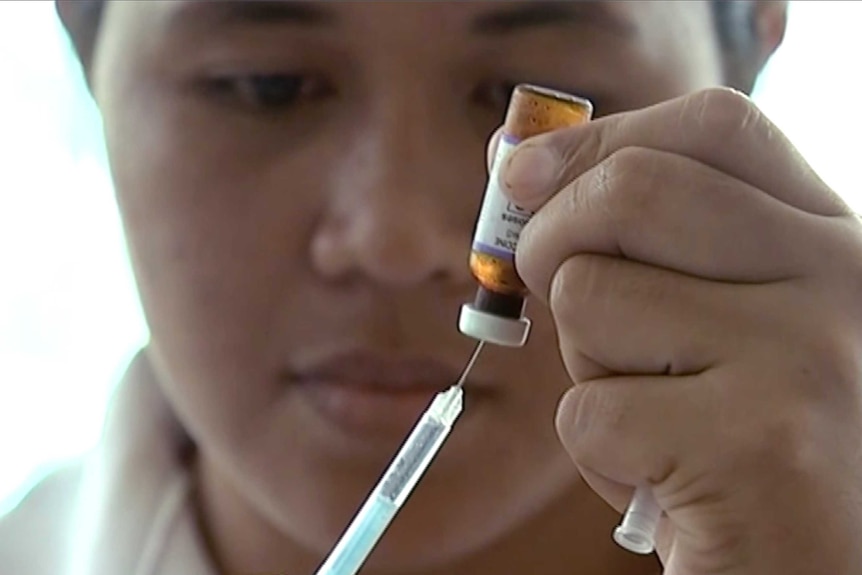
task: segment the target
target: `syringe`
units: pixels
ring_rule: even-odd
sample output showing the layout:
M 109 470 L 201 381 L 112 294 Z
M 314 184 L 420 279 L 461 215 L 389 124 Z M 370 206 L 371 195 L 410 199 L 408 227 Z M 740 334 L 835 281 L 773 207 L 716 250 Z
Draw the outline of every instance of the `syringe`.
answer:
M 457 382 L 448 389 L 437 394 L 418 422 L 377 484 L 318 571 L 315 575 L 353 575 L 357 573 L 416 485 L 447 437 L 463 409 L 463 384 L 478 358 L 483 346 L 481 340 L 475 348 Z
M 636 490 L 619 526 L 613 532 L 614 541 L 623 548 L 634 553 L 645 555 L 653 553 L 655 549 L 655 537 L 658 525 L 663 513 L 649 486 L 640 486 Z

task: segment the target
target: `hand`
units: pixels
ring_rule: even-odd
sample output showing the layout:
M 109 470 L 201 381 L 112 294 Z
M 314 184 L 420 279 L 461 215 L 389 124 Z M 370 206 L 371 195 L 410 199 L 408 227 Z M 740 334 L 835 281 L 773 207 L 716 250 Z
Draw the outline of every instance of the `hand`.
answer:
M 643 110 L 603 118 L 583 126 L 542 135 L 520 144 L 504 167 L 500 179 L 515 203 L 538 211 L 521 236 L 516 262 L 533 295 L 549 304 L 558 331 L 561 354 L 574 385 L 563 398 L 556 418 L 561 440 L 588 484 L 619 511 L 625 510 L 635 485 L 649 484 L 666 514 L 660 527 L 659 552 L 669 575 L 850 575 L 862 566 L 862 227 L 849 208 L 813 172 L 785 138 L 747 98 L 731 90 L 712 89 Z

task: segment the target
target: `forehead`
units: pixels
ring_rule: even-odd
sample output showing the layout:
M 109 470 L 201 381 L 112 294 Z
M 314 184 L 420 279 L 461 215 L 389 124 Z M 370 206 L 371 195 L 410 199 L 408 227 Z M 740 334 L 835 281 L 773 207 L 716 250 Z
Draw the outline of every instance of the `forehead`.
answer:
M 680 2 L 676 1 L 638 0 L 608 2 L 575 0 L 565 1 L 520 0 L 478 1 L 413 1 L 409 2 L 260 0 L 224 0 L 215 2 L 195 0 L 151 0 L 130 2 L 112 2 L 112 11 L 119 11 L 127 17 L 120 19 L 127 25 L 155 27 L 171 35 L 213 32 L 232 27 L 281 26 L 342 33 L 351 29 L 410 29 L 416 27 L 429 31 L 485 37 L 501 36 L 544 28 L 569 31 L 588 30 L 629 40 L 652 35 L 658 30 L 669 30 L 692 25 L 700 27 L 711 20 L 708 0 Z

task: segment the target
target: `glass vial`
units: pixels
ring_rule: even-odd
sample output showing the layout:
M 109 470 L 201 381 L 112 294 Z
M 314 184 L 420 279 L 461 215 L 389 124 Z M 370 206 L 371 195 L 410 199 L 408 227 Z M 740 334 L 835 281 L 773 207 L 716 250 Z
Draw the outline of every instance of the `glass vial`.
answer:
M 470 337 L 504 346 L 519 347 L 524 345 L 529 334 L 530 322 L 524 315 L 525 301 L 527 290 L 515 267 L 515 253 L 521 232 L 533 214 L 509 202 L 498 185 L 498 172 L 510 152 L 523 140 L 547 132 L 588 122 L 592 118 L 593 106 L 588 100 L 553 90 L 522 83 L 516 87 L 512 94 L 474 233 L 469 266 L 479 286 L 473 303 L 462 306 L 459 321 L 459 330 Z

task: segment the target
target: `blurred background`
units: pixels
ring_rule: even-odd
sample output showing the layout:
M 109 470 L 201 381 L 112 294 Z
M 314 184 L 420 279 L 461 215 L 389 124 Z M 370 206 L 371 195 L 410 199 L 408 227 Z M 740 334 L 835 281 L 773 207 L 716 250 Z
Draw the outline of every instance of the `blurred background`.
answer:
M 30 485 L 58 463 L 83 453 L 97 442 L 104 409 L 114 384 L 135 351 L 148 340 L 131 276 L 101 143 L 99 119 L 53 11 L 51 1 L 0 1 L 0 227 L 0 510 L 0 514 L 16 503 Z M 823 178 L 858 210 L 862 212 L 862 179 L 859 175 L 862 89 L 858 63 L 862 50 L 862 1 L 792 1 L 787 40 L 761 77 L 754 99 L 791 139 Z

